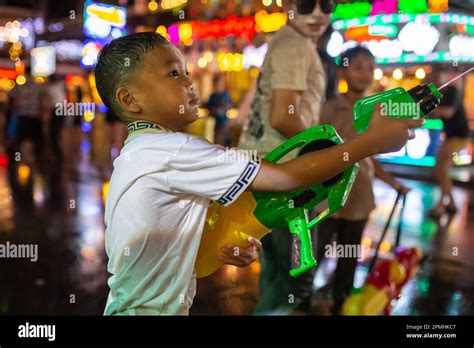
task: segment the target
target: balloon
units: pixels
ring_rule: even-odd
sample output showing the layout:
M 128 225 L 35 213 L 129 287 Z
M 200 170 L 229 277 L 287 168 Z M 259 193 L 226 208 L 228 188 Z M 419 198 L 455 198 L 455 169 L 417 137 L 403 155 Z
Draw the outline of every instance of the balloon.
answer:
M 361 293 L 352 295 L 348 298 L 347 298 L 343 305 L 342 310 L 342 314 L 344 315 L 351 316 L 360 315 L 361 309 L 361 303 L 363 295 Z
M 407 274 L 405 266 L 399 262 L 395 260 L 391 262 L 390 269 L 390 279 L 392 280 L 398 285 L 402 284 L 406 278 Z

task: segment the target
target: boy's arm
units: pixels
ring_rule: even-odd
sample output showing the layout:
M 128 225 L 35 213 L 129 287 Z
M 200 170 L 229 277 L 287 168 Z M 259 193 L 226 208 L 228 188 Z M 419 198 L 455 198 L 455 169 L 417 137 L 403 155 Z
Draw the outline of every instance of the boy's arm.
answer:
M 384 182 L 390 186 L 397 191 L 401 191 L 403 195 L 407 194 L 410 190 L 410 188 L 404 185 L 393 176 L 384 169 L 382 165 L 379 161 L 372 157 L 371 160 L 374 166 L 374 173 L 376 177 Z
M 324 181 L 333 177 L 364 158 L 375 154 L 396 151 L 405 145 L 407 140 L 414 137 L 414 133 L 409 129 L 420 127 L 425 123 L 423 119 L 414 120 L 396 119 L 380 116 L 380 108 L 377 107 L 368 130 L 360 136 L 343 144 L 310 153 L 281 164 L 263 161 L 259 171 L 249 188 L 252 191 L 277 192 L 285 192 L 307 187 L 315 183 Z

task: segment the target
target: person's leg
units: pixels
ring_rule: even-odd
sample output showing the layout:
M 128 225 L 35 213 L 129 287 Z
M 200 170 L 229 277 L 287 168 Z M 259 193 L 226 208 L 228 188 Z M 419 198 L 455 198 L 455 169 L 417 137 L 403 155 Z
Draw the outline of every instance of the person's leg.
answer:
M 351 294 L 357 262 L 361 252 L 361 238 L 368 219 L 354 221 L 344 220 L 340 219 L 340 227 L 337 233 L 337 243 L 343 247 L 344 253 L 343 257 L 338 258 L 334 279 L 334 286 L 333 290 L 334 298 L 334 302 L 333 313 L 338 313 L 346 298 Z
M 295 278 L 289 275 L 291 265 L 292 235 L 287 227 L 274 229 L 270 234 L 262 238 L 263 250 L 261 256 L 260 295 L 254 313 L 259 314 L 280 310 L 288 313 L 298 308 L 303 301 L 309 301 L 311 294 L 315 270 L 314 268 Z M 315 233 L 313 229 L 312 237 L 313 243 L 313 252 L 315 247 L 314 238 Z
M 288 312 L 290 291 L 289 284 L 285 271 L 288 268 L 287 263 L 289 256 L 289 248 L 290 244 L 289 231 L 284 228 L 272 230 L 272 232 L 261 239 L 262 245 L 262 251 L 260 257 L 261 267 L 259 283 L 260 289 L 259 299 L 254 310 L 254 314 L 263 314 L 272 312 L 285 307 Z
M 447 141 L 440 145 L 436 158 L 436 164 L 433 171 L 435 179 L 438 184 L 440 188 L 440 195 L 439 199 L 437 203 L 430 211 L 430 215 L 434 217 L 438 217 L 445 212 L 444 203 L 445 197 L 449 194 L 451 186 L 449 175 L 449 169 L 451 165 L 452 160 Z

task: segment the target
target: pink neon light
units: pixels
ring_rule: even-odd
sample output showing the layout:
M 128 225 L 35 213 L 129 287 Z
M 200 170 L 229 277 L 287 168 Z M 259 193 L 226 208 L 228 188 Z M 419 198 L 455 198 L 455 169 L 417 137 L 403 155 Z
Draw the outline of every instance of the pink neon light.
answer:
M 372 16 L 382 14 L 394 14 L 398 12 L 398 0 L 375 0 L 372 5 L 372 9 L 370 15 Z

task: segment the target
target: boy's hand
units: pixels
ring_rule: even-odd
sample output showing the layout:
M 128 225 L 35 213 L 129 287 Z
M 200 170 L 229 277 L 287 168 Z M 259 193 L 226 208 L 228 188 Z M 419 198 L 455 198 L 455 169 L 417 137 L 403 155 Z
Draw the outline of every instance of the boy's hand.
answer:
M 244 249 L 234 245 L 228 244 L 221 248 L 221 255 L 219 256 L 219 260 L 226 264 L 228 264 L 240 267 L 245 267 L 249 265 L 257 259 L 259 254 L 262 250 L 262 246 L 261 242 L 257 239 L 253 237 L 249 237 L 248 240 L 251 245 Z
M 405 145 L 407 141 L 414 138 L 416 134 L 410 129 L 421 127 L 424 123 L 424 119 L 402 119 L 390 118 L 389 115 L 382 115 L 380 104 L 377 104 L 368 129 L 364 136 L 371 138 L 371 144 L 373 144 L 376 153 L 385 153 L 397 151 L 401 149 Z

